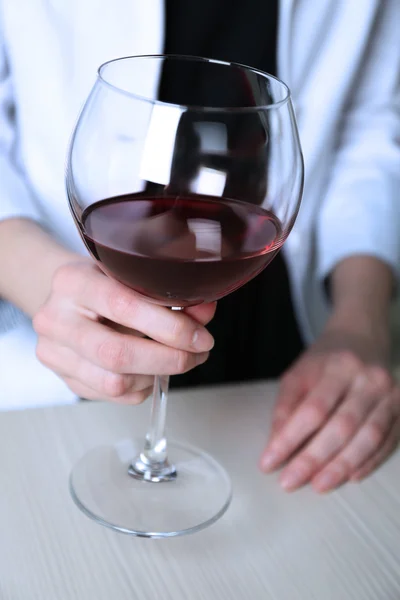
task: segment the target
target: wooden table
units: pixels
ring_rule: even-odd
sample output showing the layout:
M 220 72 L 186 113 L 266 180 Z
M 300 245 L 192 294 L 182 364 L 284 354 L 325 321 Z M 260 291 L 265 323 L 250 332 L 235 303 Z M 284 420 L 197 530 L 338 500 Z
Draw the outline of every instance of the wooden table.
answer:
M 99 526 L 81 514 L 70 499 L 67 482 L 71 467 L 86 450 L 96 445 L 143 432 L 148 419 L 148 407 L 123 407 L 86 403 L 75 406 L 0 414 L 0 600 L 251 600 L 400 600 L 400 455 L 395 456 L 375 475 L 361 485 L 349 485 L 330 495 L 318 496 L 307 488 L 291 495 L 284 494 L 277 486 L 276 476 L 266 477 L 258 472 L 256 462 L 265 440 L 275 388 L 272 383 L 175 394 L 170 403 L 169 430 L 170 436 L 202 446 L 225 464 L 233 479 L 234 501 L 221 521 L 204 531 L 190 536 L 165 540 L 145 540 L 121 535 Z

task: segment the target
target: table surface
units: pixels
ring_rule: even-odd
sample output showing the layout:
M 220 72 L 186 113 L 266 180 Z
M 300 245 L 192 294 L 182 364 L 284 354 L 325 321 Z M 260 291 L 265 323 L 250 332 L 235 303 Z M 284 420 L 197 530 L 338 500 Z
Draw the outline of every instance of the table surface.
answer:
M 360 485 L 351 484 L 331 494 L 320 497 L 307 488 L 293 494 L 285 494 L 278 488 L 276 476 L 265 476 L 258 472 L 256 464 L 266 436 L 276 387 L 266 383 L 173 394 L 170 402 L 169 431 L 171 437 L 190 441 L 208 450 L 226 466 L 233 480 L 234 500 L 226 515 L 215 525 L 197 534 L 165 540 L 150 540 L 121 535 L 98 525 L 81 514 L 70 499 L 67 482 L 72 465 L 90 447 L 143 433 L 148 419 L 148 406 L 130 407 L 85 403 L 75 406 L 40 409 L 0 414 L 0 600 L 111 600 L 215 600 L 400 600 L 400 454 L 395 455 L 378 473 Z

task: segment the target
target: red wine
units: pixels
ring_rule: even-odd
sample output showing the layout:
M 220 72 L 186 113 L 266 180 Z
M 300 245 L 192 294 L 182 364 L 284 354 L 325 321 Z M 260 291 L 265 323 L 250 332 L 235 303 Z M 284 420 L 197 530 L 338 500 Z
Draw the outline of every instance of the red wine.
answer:
M 99 262 L 104 271 L 144 296 L 166 306 L 188 306 L 219 299 L 238 288 L 255 276 L 271 261 L 284 241 L 279 220 L 272 214 L 254 205 L 222 198 L 196 196 L 190 197 L 145 197 L 131 194 L 101 201 L 89 207 L 82 215 L 82 235 L 90 252 Z

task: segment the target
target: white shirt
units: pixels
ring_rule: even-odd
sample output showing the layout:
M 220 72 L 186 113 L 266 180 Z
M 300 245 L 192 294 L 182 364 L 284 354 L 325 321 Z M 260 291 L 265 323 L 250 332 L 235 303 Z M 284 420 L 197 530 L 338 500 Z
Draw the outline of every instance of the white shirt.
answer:
M 328 313 L 322 281 L 341 259 L 354 254 L 367 254 L 380 258 L 397 270 L 400 263 L 400 137 L 399 98 L 400 46 L 398 32 L 400 21 L 400 0 L 321 0 L 312 4 L 307 0 L 280 0 L 278 74 L 291 88 L 297 115 L 306 168 L 306 180 L 302 207 L 295 227 L 284 248 L 288 264 L 297 315 L 306 340 L 311 341 L 322 328 Z M 40 221 L 66 246 L 79 252 L 85 251 L 70 216 L 64 186 L 64 168 L 67 145 L 78 113 L 95 79 L 98 65 L 117 56 L 163 52 L 163 0 L 119 0 L 0 0 L 0 219 L 21 215 Z M 11 319 L 10 306 L 0 300 L 0 407 L 43 403 L 44 399 L 63 402 L 74 398 L 61 381 L 38 363 L 34 355 L 35 338 L 28 320 L 17 321 L 18 312 Z

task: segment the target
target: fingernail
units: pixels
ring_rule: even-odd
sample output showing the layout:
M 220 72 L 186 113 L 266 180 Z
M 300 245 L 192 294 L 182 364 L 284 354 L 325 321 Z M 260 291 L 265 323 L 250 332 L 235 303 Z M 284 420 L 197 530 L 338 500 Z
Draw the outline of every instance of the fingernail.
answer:
M 265 453 L 262 457 L 260 463 L 262 470 L 267 471 L 267 472 L 273 470 L 278 463 L 279 459 L 279 457 L 277 453 L 271 450 Z
M 322 492 L 327 491 L 335 486 L 336 482 L 336 478 L 334 474 L 330 472 L 327 472 L 316 478 L 314 482 L 313 481 L 313 486 L 317 491 Z
M 205 328 L 199 328 L 195 330 L 192 339 L 192 347 L 196 350 L 204 352 L 209 351 L 213 348 L 214 344 L 214 339 L 211 335 Z
M 288 471 L 281 476 L 280 480 L 280 484 L 282 488 L 286 491 L 293 491 L 296 487 L 300 485 L 302 477 L 301 474 L 295 471 Z

